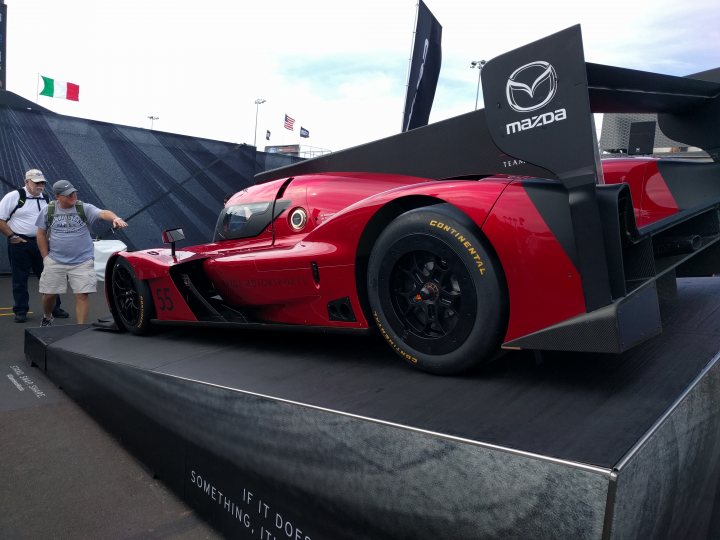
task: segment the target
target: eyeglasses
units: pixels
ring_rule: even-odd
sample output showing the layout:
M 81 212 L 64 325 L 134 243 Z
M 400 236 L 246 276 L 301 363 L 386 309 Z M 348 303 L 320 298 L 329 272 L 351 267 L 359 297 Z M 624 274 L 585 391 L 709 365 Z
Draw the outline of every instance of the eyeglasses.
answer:
M 46 184 L 46 182 L 45 181 L 37 182 L 30 181 L 32 184 L 45 186 Z

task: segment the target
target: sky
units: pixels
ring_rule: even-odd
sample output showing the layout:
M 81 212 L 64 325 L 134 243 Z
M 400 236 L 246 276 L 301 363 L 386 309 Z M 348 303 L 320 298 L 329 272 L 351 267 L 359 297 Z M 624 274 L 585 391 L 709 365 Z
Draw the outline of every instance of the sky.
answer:
M 415 20 L 416 0 L 274 0 L 268 3 L 233 0 L 7 0 L 7 89 L 61 114 L 150 129 L 152 115 L 155 130 L 239 143 L 256 144 L 261 151 L 267 145 L 302 144 L 320 149 L 341 150 L 400 132 Z M 441 72 L 430 121 L 435 122 L 474 110 L 479 72 L 469 67 L 472 60 L 485 60 L 578 23 L 582 26 L 586 61 L 683 76 L 720 66 L 720 4 L 715 0 L 611 0 L 590 3 L 582 0 L 502 1 L 426 0 L 426 4 L 443 27 Z M 39 75 L 80 84 L 79 103 L 39 96 Z M 296 120 L 294 132 L 282 128 L 285 113 Z M 308 139 L 299 138 L 300 126 L 310 131 Z M 266 129 L 271 131 L 271 141 L 265 141 Z M 256 99 L 267 100 L 257 107 Z

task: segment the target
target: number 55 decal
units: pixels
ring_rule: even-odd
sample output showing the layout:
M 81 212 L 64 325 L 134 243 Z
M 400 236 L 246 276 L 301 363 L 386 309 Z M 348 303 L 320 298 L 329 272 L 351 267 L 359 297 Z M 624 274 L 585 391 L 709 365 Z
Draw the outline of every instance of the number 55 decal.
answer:
M 170 296 L 170 288 L 156 288 L 156 298 L 159 311 L 172 311 L 174 307 L 172 299 Z

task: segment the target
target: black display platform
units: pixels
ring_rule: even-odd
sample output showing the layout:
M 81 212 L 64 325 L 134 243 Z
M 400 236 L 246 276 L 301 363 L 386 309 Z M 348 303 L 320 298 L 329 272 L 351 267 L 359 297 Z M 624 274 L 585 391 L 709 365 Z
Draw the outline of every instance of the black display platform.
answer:
M 714 278 L 679 280 L 678 297 L 666 306 L 663 334 L 622 355 L 544 354 L 540 363 L 529 353 L 510 353 L 480 372 L 460 377 L 437 377 L 408 369 L 379 339 L 294 333 L 211 332 L 191 329 L 163 330 L 148 338 L 84 329 L 58 340 L 57 328 L 26 331 L 26 355 L 68 393 L 129 447 L 170 486 L 220 530 L 235 537 L 268 539 L 549 537 L 588 538 L 641 537 L 696 538 L 715 534 L 720 517 L 713 512 L 720 471 L 720 367 L 720 281 Z

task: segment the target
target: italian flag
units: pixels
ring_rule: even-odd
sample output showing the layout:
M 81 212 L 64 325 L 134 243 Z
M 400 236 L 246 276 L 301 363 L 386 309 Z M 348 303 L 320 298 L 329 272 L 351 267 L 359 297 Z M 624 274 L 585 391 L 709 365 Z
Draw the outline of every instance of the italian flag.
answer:
M 73 83 L 58 81 L 48 77 L 41 76 L 44 85 L 40 95 L 70 100 L 75 101 L 79 101 L 79 85 Z

